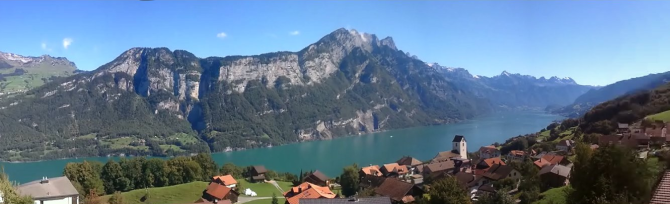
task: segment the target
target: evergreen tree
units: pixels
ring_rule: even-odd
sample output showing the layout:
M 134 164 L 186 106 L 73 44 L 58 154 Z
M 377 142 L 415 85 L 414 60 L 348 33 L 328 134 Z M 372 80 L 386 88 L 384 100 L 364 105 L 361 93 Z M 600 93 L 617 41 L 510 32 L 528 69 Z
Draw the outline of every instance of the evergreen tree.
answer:
M 474 204 L 515 204 L 515 200 L 507 193 L 509 191 L 506 189 L 500 189 L 493 193 L 488 193 L 480 197 L 476 203 Z
M 279 204 L 279 202 L 275 193 L 273 193 L 272 198 L 272 202 L 271 200 L 272 204 Z
M 101 178 L 107 194 L 111 194 L 117 191 L 126 191 L 130 190 L 129 187 L 130 181 L 123 175 L 123 170 L 119 164 L 113 160 L 110 159 L 107 163 L 103 166 L 101 174 Z

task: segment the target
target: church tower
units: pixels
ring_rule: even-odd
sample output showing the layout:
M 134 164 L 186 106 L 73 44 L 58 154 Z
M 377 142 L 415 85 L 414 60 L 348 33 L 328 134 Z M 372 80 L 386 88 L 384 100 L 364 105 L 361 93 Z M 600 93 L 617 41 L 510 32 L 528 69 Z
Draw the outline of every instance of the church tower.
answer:
M 452 143 L 452 152 L 456 153 L 460 155 L 462 159 L 467 159 L 467 143 L 463 135 L 456 135 L 453 140 Z

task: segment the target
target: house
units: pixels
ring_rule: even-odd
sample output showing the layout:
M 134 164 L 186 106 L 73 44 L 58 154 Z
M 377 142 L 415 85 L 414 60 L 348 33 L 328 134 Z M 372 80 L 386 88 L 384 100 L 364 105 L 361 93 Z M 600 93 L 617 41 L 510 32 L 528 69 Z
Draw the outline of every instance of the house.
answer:
M 199 199 L 192 203 L 188 203 L 191 204 L 231 204 L 233 203 L 229 200 L 223 200 L 219 201 L 216 203 L 206 200 L 202 198 Z
M 297 186 L 293 187 L 283 194 L 286 199 L 286 204 L 300 204 L 301 200 L 310 199 L 322 199 L 320 198 L 331 199 L 337 196 L 328 187 L 324 187 L 320 186 L 307 182 L 303 182 L 303 183 Z
M 566 165 L 570 163 L 570 161 L 566 158 L 562 156 L 553 154 L 545 154 L 539 159 L 534 162 L 534 165 L 540 169 L 544 167 L 544 166 L 558 164 Z
M 452 141 L 452 151 L 455 153 L 459 154 L 461 158 L 466 159 L 467 159 L 467 142 L 464 137 L 465 136 L 460 135 L 456 135 Z
M 670 186 L 670 170 L 666 170 L 662 176 L 655 189 L 650 202 L 648 203 L 651 204 L 665 204 L 670 203 L 670 196 L 668 196 L 668 189 Z
M 380 186 L 387 178 L 379 176 L 369 176 L 361 178 L 361 179 L 359 184 L 361 188 L 376 188 Z M 397 179 L 395 178 L 388 178 L 391 179 Z
M 570 175 L 571 167 L 564 166 L 559 164 L 549 165 L 545 166 L 540 170 L 538 174 L 543 185 L 547 188 L 555 188 L 564 186 L 568 185 Z
M 454 165 L 455 167 L 454 172 L 462 172 L 471 173 L 472 168 L 472 164 L 471 160 L 459 158 L 453 158 L 452 161 L 454 161 Z
M 225 200 L 229 200 L 233 203 L 237 202 L 239 195 L 239 193 L 231 188 L 225 186 L 221 184 L 215 182 L 211 182 L 208 186 L 205 192 L 205 194 L 204 198 L 215 203 Z
M 355 198 L 345 198 L 323 199 L 301 199 L 300 202 L 302 204 L 391 204 L 391 199 L 388 197 L 373 197 L 357 198 L 353 197 Z
M 223 185 L 229 188 L 233 188 L 236 187 L 237 183 L 237 181 L 230 175 L 225 175 L 221 176 L 215 176 L 212 178 L 212 182 L 218 183 Z
M 409 156 L 405 156 L 398 160 L 396 163 L 400 164 L 398 165 L 406 166 L 409 171 L 409 174 L 420 173 L 418 172 L 416 167 L 422 164 L 422 162 L 414 158 Z
M 67 177 L 63 176 L 50 179 L 45 177 L 40 180 L 34 181 L 27 183 L 21 185 L 17 187 L 17 190 L 20 195 L 32 197 L 35 203 L 44 204 L 76 204 L 80 203 L 79 198 L 79 193 Z
M 261 182 L 265 181 L 265 173 L 267 173 L 267 171 L 265 167 L 261 165 L 257 166 L 253 166 L 251 170 L 251 175 L 252 181 L 257 182 Z
M 518 150 L 512 150 L 508 153 L 507 157 L 508 161 L 523 161 L 525 157 L 526 153 L 524 151 Z
M 361 178 L 369 176 L 379 177 L 383 176 L 383 175 L 380 170 L 378 165 L 369 165 L 371 166 L 364 167 L 363 166 L 359 172 L 359 177 Z
M 382 166 L 380 170 L 385 177 L 396 177 L 403 176 L 408 173 L 409 169 L 408 171 L 407 166 L 398 165 L 397 163 L 390 163 Z
M 618 123 L 618 133 L 621 134 L 629 133 L 630 132 L 629 125 L 630 124 L 622 123 Z
M 483 179 L 485 179 L 483 183 L 485 184 L 491 182 L 500 180 L 508 178 L 513 180 L 516 181 L 522 178 L 522 176 L 520 172 L 516 170 L 512 167 L 507 165 L 495 164 L 485 172 L 482 176 Z
M 556 146 L 556 150 L 557 149 L 560 151 L 566 152 L 570 152 L 574 146 L 574 141 L 570 140 L 560 140 Z
M 0 204 L 3 204 L 4 202 L 3 196 L 4 196 L 2 191 L 0 189 Z
M 397 164 L 407 166 L 414 167 L 422 164 L 422 162 L 417 159 L 414 158 L 409 156 L 404 156 L 406 157 L 403 157 L 396 162 Z
M 477 182 L 481 180 L 480 178 L 482 177 L 471 173 L 461 172 L 459 172 L 454 175 L 460 186 L 466 189 L 469 189 L 480 185 L 482 185 Z
M 329 186 L 330 182 L 329 183 L 329 178 L 321 172 L 317 170 L 309 175 L 303 180 L 306 182 L 312 183 L 321 186 Z
M 598 138 L 598 142 L 600 146 L 609 145 L 619 145 L 635 149 L 640 148 L 648 148 L 649 143 L 650 139 L 647 135 L 640 133 L 635 134 L 621 135 L 603 135 Z
M 482 175 L 490 168 L 495 164 L 506 165 L 501 159 L 496 157 L 497 158 L 491 158 L 480 161 L 475 167 L 474 173 L 477 175 Z
M 415 201 L 415 197 L 422 196 L 424 192 L 419 188 L 415 185 L 410 183 L 404 182 L 397 179 L 389 178 L 384 181 L 379 187 L 375 189 L 375 194 L 382 196 L 386 196 L 390 197 L 393 203 L 410 203 Z
M 480 158 L 482 159 L 486 159 L 490 158 L 499 157 L 501 156 L 500 150 L 498 150 L 495 146 L 489 145 L 491 146 L 484 146 L 479 149 Z
M 442 151 L 444 152 L 439 152 L 431 161 L 431 163 L 437 163 L 446 161 L 450 161 L 453 158 L 458 158 L 462 156 L 458 153 L 453 152 L 455 151 Z
M 422 173 L 424 176 L 428 176 L 440 173 L 445 173 L 445 172 L 449 173 L 453 172 L 456 166 L 454 161 L 452 160 L 448 160 L 450 161 L 446 161 L 438 163 L 433 163 L 424 165 L 422 169 Z

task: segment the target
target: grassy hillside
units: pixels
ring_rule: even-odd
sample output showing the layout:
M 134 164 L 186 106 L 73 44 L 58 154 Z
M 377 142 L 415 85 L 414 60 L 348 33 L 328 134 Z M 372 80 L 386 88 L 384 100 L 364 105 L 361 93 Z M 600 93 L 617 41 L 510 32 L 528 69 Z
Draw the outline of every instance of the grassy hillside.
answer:
M 661 120 L 665 122 L 670 122 L 670 110 L 651 115 L 646 118 L 648 118 L 652 120 Z
M 568 186 L 563 186 L 565 187 L 555 188 L 551 189 L 542 193 L 541 196 L 542 199 L 534 203 L 535 204 L 566 204 L 566 199 L 567 195 L 565 191 L 567 187 Z
M 126 204 L 178 204 L 194 202 L 201 197 L 208 184 L 207 182 L 194 182 L 190 183 L 165 187 L 135 190 L 122 193 Z M 146 194 L 147 191 L 150 197 L 144 202 L 140 201 Z M 102 196 L 103 203 L 105 203 L 112 195 Z

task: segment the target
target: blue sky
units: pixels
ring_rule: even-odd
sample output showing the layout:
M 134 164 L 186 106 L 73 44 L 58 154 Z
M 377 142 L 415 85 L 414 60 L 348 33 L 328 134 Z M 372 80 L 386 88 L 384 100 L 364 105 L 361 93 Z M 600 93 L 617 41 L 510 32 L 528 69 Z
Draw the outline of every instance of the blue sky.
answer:
M 579 84 L 604 85 L 620 80 L 670 70 L 670 1 L 514 1 L 510 2 L 490 1 L 287 1 L 176 1 L 158 0 L 150 2 L 126 1 L 0 1 L 0 27 L 0 50 L 25 55 L 42 55 L 63 56 L 75 62 L 80 69 L 90 70 L 112 60 L 130 47 L 164 47 L 187 50 L 200 57 L 235 55 L 249 55 L 277 51 L 297 51 L 339 28 L 351 28 L 383 37 L 392 36 L 398 48 L 415 55 L 427 62 L 436 62 L 442 65 L 467 68 L 473 74 L 488 76 L 497 75 L 504 71 L 540 76 L 573 77 Z

